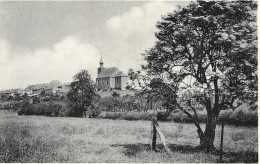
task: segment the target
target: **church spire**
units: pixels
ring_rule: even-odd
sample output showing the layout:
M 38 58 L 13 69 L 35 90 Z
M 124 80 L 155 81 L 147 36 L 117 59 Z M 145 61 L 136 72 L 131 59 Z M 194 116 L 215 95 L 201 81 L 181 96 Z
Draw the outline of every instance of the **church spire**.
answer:
M 101 58 L 100 63 L 99 61 L 100 67 L 98 69 L 98 74 L 104 69 L 103 64 L 102 58 L 102 54 L 101 53 Z
M 103 65 L 102 57 L 102 53 L 101 55 L 100 66 L 102 64 Z

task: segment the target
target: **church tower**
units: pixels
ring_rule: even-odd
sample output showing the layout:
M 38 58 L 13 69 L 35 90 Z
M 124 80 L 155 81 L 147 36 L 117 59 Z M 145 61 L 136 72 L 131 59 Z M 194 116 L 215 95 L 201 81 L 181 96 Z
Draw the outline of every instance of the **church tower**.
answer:
M 99 61 L 100 67 L 98 69 L 98 76 L 99 74 L 104 68 L 102 59 L 102 55 L 101 58 L 100 63 Z

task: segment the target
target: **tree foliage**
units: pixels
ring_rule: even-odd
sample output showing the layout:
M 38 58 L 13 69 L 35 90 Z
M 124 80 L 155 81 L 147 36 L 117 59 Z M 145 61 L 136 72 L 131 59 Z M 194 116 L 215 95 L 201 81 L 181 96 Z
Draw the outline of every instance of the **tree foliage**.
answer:
M 198 2 L 193 2 L 188 6 L 177 10 L 163 17 L 161 21 L 157 23 L 158 32 L 156 33 L 157 41 L 155 46 L 143 54 L 147 64 L 142 66 L 142 72 L 135 72 L 131 69 L 129 73 L 135 83 L 143 86 L 145 90 L 155 95 L 160 96 L 171 110 L 180 109 L 191 118 L 198 129 L 198 133 L 201 141 L 201 145 L 207 148 L 213 147 L 216 123 L 220 111 L 231 107 L 234 110 L 244 102 L 252 100 L 257 101 L 257 36 L 256 13 L 257 5 L 254 1 L 236 2 L 208 2 L 200 1 Z M 197 105 L 204 106 L 207 112 L 207 122 L 205 132 L 201 129 L 198 121 L 195 106 Z
M 71 87 L 69 92 L 68 95 L 69 100 L 73 102 L 74 106 L 74 116 L 83 116 L 83 114 L 88 108 L 91 104 L 97 97 L 97 96 L 95 92 L 94 83 L 91 79 L 91 77 L 88 72 L 87 70 L 82 70 L 74 76 L 74 81 L 71 83 L 70 87 Z

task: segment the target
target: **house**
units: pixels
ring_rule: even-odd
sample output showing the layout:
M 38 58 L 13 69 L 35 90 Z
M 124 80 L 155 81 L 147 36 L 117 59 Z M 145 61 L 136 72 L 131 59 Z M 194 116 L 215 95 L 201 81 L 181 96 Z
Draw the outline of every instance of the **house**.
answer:
M 27 88 L 23 90 L 23 93 L 28 95 L 32 94 L 32 90 L 28 88 Z
M 24 89 L 24 93 L 26 93 L 28 95 L 37 95 L 41 94 L 41 92 L 45 90 L 48 86 L 48 84 L 44 84 L 46 83 L 42 84 L 30 85 L 28 87 Z
M 41 95 L 39 94 L 44 93 L 48 95 L 55 94 L 58 86 L 60 85 L 60 82 L 58 81 L 53 81 L 49 83 L 38 84 L 34 85 L 30 85 L 26 88 L 24 89 L 24 93 L 28 94 L 26 95 L 31 95 L 35 96 L 36 95 Z
M 47 87 L 44 91 L 46 95 L 52 95 L 53 93 L 53 88 L 49 87 Z
M 102 58 L 101 58 L 100 62 L 100 66 L 98 69 L 98 75 L 96 79 L 96 86 L 98 90 L 110 90 L 115 89 L 124 90 L 126 85 L 128 81 L 128 76 L 117 68 L 116 67 L 104 68 Z
M 70 84 L 72 83 L 64 83 L 62 84 L 57 87 L 56 94 L 62 96 L 66 96 L 70 90 Z
M 56 80 L 53 81 L 52 81 L 47 85 L 49 86 L 45 89 L 45 93 L 49 95 L 53 94 L 57 94 L 56 93 L 58 89 L 58 86 L 62 85 L 60 84 L 62 83 Z
M 41 94 L 43 90 L 44 92 L 45 88 L 47 88 L 47 86 L 45 87 L 37 88 L 33 89 L 32 92 L 34 94 Z
M 22 93 L 22 89 L 18 88 L 19 89 L 9 89 L 0 91 L 0 96 L 4 96 L 7 97 L 11 96 L 14 97 L 16 95 L 22 95 L 23 91 Z

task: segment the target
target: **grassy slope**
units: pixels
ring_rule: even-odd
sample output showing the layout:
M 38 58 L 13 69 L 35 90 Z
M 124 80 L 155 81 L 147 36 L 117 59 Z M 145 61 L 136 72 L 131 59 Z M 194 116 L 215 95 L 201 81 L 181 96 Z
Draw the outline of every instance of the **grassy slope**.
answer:
M 102 97 L 102 98 L 106 97 L 110 97 L 111 96 L 113 92 L 115 92 L 119 93 L 121 97 L 122 97 L 128 94 L 128 95 L 132 95 L 132 96 L 136 93 L 134 91 L 130 90 L 114 90 L 110 91 L 99 91 L 96 93 Z
M 192 124 L 182 124 L 166 122 L 159 124 L 164 133 L 169 146 L 173 154 L 169 156 L 163 149 L 160 141 L 158 138 L 158 148 L 159 152 L 154 152 L 150 151 L 150 121 L 133 121 L 117 120 L 95 119 L 73 118 L 62 118 L 31 116 L 18 116 L 7 111 L 0 111 L 0 162 L 126 162 L 205 162 L 216 162 L 219 156 L 215 155 L 205 154 L 194 149 L 199 143 L 195 129 Z M 225 162 L 257 162 L 257 151 L 258 145 L 257 132 L 257 128 L 251 127 L 241 127 L 225 126 L 224 149 L 226 153 L 224 157 Z M 217 127 L 216 140 L 215 144 L 218 148 L 220 135 L 220 127 Z

